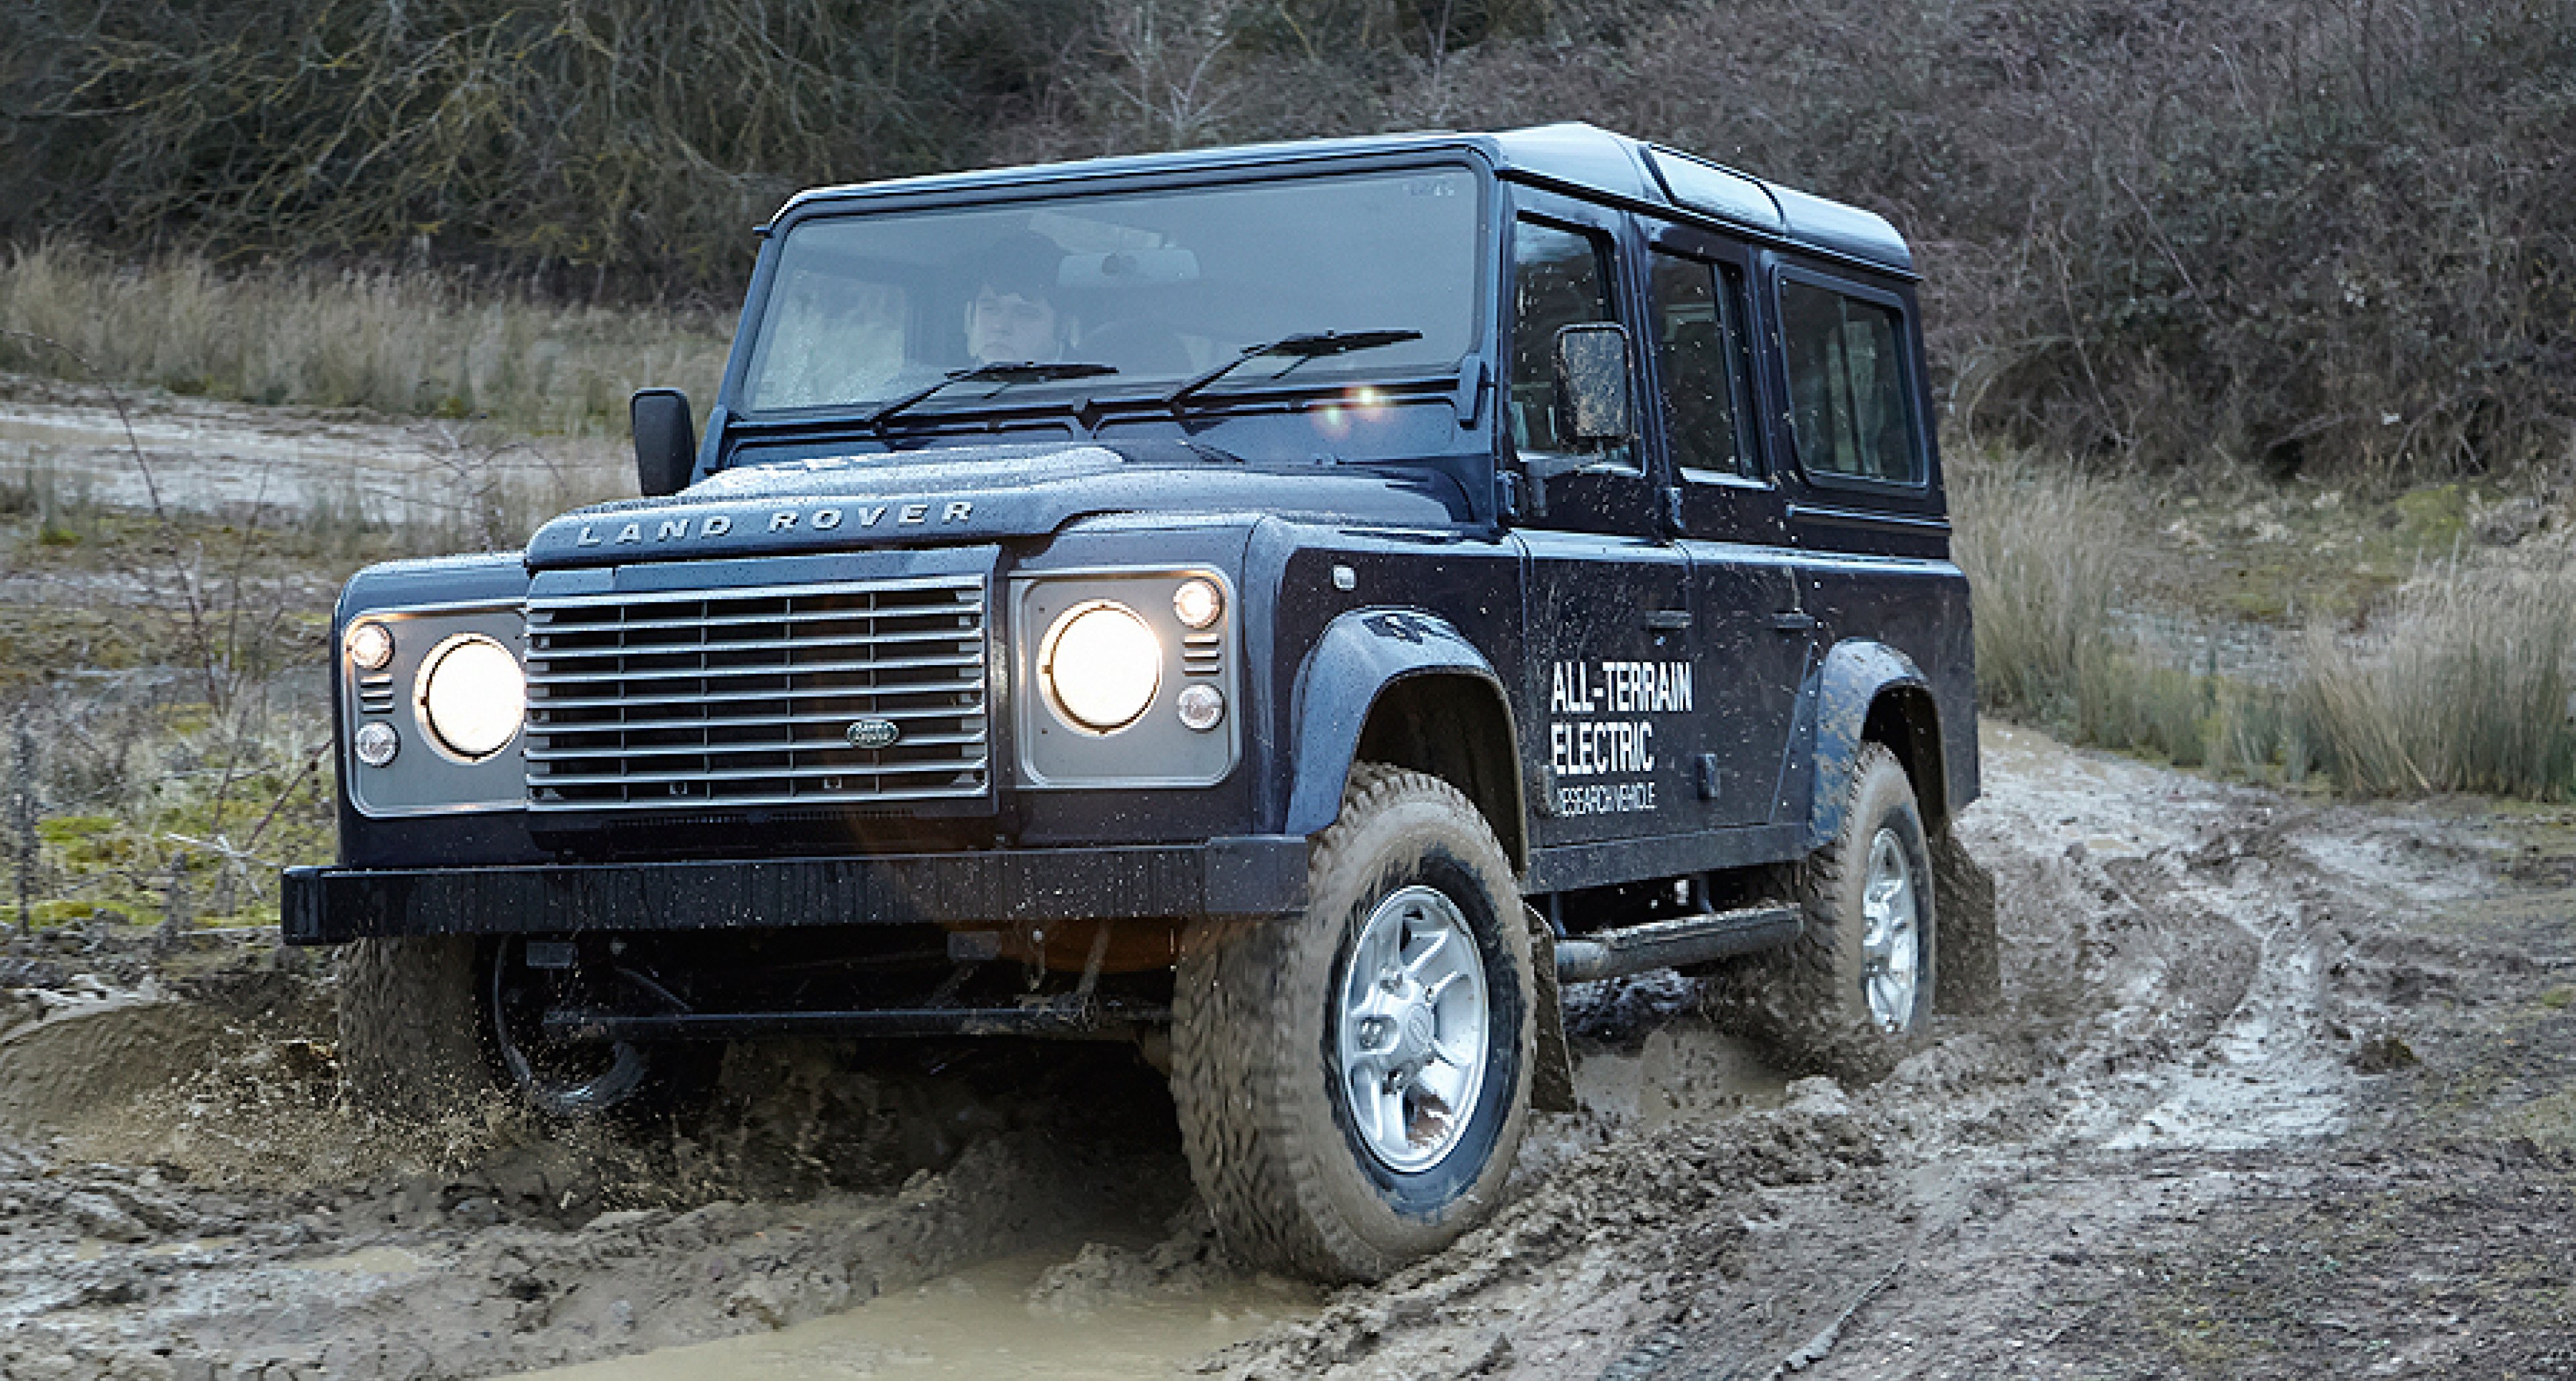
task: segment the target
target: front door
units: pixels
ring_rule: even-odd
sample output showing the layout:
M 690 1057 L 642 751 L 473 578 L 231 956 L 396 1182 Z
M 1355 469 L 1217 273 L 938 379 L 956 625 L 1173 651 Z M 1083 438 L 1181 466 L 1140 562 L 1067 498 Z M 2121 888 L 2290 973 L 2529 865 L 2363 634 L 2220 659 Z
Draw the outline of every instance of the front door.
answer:
M 1527 554 L 1524 754 L 1541 846 L 1589 843 L 1686 830 L 1697 693 L 1691 654 L 1691 564 L 1659 528 L 1648 452 L 1633 440 L 1587 448 L 1573 440 L 1554 388 L 1554 343 L 1560 329 L 1584 323 L 1621 321 L 1616 217 L 1567 199 L 1527 192 L 1513 229 L 1506 419 L 1525 498 L 1515 534 Z

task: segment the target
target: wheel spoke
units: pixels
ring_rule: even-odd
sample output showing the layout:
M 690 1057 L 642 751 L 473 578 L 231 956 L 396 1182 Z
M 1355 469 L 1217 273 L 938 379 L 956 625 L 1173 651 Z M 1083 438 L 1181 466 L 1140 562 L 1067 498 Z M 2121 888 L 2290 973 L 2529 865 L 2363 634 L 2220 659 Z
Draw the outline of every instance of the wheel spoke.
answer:
M 1444 927 L 1432 933 L 1428 942 L 1410 959 L 1403 965 L 1406 975 L 1419 979 L 1427 965 L 1446 950 L 1455 935 L 1454 931 Z
M 1371 1100 L 1375 1108 L 1373 1140 L 1388 1150 L 1401 1152 L 1410 1145 L 1410 1131 L 1405 1098 L 1401 1092 L 1386 1089 L 1382 1082 L 1376 1086 Z

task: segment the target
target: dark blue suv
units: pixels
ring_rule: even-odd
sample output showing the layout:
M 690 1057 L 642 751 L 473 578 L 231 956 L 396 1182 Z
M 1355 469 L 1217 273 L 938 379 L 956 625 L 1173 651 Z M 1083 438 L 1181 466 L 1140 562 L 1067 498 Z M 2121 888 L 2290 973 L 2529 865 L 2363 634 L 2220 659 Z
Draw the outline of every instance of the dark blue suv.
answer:
M 1191 1163 L 1230 1248 L 1248 1261 L 1330 1278 L 1374 1278 L 1453 1239 L 1494 1204 L 1531 1112 L 1569 1096 L 1557 985 L 1667 967 L 1713 975 L 1797 1060 L 1880 1066 L 1927 1025 L 1944 945 L 1932 863 L 1978 784 L 1968 591 L 1952 561 L 1909 250 L 1883 220 L 1670 150 L 1575 125 L 1201 151 L 813 190 L 770 221 L 729 367 L 700 431 L 685 397 L 650 389 L 633 406 L 642 498 L 563 515 L 516 553 L 372 567 L 351 581 L 336 612 L 341 861 L 287 875 L 286 938 L 343 945 L 343 1069 L 357 1096 L 416 1105 L 498 1080 L 555 1114 L 606 1113 L 686 1081 L 717 1041 L 766 1035 L 1129 1037 L 1170 1076 Z

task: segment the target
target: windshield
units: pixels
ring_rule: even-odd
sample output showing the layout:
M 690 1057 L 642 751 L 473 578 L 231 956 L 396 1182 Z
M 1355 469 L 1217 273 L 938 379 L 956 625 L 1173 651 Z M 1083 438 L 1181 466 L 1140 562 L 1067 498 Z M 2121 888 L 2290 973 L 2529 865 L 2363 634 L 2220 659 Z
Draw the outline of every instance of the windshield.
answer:
M 1250 386 L 1452 373 L 1472 344 L 1478 286 L 1478 179 L 1463 168 L 1297 178 L 1149 193 L 1099 194 L 995 207 L 822 217 L 797 223 L 784 239 L 743 380 L 740 407 L 750 413 L 891 402 L 964 370 L 988 369 L 985 379 L 942 391 L 905 409 L 920 414 L 1053 388 L 1159 392 L 1287 337 L 1324 333 L 1419 333 L 1367 349 L 1265 358 L 1204 387 L 1199 399 Z M 988 367 L 1051 363 L 1105 366 L 1080 382 Z

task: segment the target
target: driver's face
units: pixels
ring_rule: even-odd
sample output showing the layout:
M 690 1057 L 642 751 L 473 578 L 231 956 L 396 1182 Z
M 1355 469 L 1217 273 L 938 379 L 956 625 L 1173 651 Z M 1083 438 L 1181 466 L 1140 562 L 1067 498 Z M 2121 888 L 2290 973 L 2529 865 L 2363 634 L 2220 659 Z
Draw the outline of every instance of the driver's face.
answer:
M 980 364 L 1051 361 L 1057 349 L 1057 313 L 1049 302 L 987 287 L 967 307 L 967 333 L 970 352 Z

